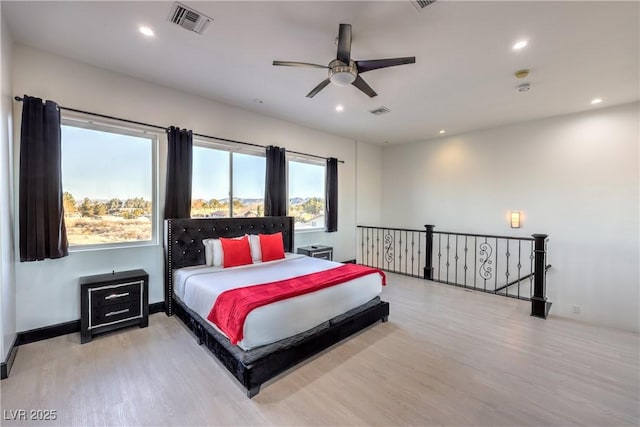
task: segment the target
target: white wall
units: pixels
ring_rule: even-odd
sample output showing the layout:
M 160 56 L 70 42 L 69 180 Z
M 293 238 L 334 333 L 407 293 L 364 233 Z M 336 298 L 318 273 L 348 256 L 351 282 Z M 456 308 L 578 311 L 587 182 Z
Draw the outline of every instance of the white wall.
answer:
M 16 335 L 16 309 L 15 305 L 16 297 L 15 292 L 14 243 L 12 221 L 12 209 L 13 199 L 11 190 L 13 185 L 12 144 L 12 96 L 11 79 L 12 41 L 7 27 L 2 18 L 1 27 L 1 72 L 0 129 L 0 269 L 0 329 L 2 333 L 2 338 L 0 342 L 0 361 L 5 361 Z
M 357 154 L 356 196 L 357 218 L 357 225 L 372 225 L 377 226 L 381 225 L 380 220 L 381 211 L 382 175 L 382 151 L 381 146 L 364 143 L 358 141 L 356 146 Z
M 435 224 L 439 230 L 526 236 L 536 232 L 550 234 L 549 261 L 553 266 L 547 276 L 548 299 L 554 303 L 550 313 L 637 332 L 639 328 L 639 103 L 591 111 L 590 112 L 534 121 L 407 145 L 383 148 L 383 198 L 382 219 L 385 226 L 403 226 L 420 228 L 427 223 Z M 523 227 L 515 233 L 509 226 L 507 219 L 510 209 L 524 212 Z M 573 305 L 581 306 L 581 315 L 571 314 Z
M 335 260 L 355 259 L 356 191 L 356 147 L 354 141 L 241 110 L 189 94 L 83 64 L 20 45 L 14 45 L 14 93 L 31 95 L 54 100 L 61 105 L 161 125 L 175 125 L 192 129 L 196 132 L 265 145 L 274 144 L 293 150 L 324 156 L 336 157 L 346 162 L 339 165 L 339 231 L 335 233 L 313 232 L 297 233 L 295 239 L 296 246 L 318 243 L 333 245 Z M 162 266 L 163 260 L 161 245 L 150 247 L 77 252 L 64 259 L 29 263 L 17 263 L 17 329 L 21 331 L 72 320 L 79 318 L 79 291 L 77 280 L 78 276 L 132 268 L 143 268 L 150 273 L 150 303 L 163 300 Z M 166 142 L 162 139 L 159 170 L 161 178 L 159 186 L 163 194 L 166 156 Z M 21 112 L 21 106 L 15 102 L 14 112 Z M 363 206 L 362 210 L 378 208 Z M 14 138 L 17 147 L 19 143 L 18 138 Z

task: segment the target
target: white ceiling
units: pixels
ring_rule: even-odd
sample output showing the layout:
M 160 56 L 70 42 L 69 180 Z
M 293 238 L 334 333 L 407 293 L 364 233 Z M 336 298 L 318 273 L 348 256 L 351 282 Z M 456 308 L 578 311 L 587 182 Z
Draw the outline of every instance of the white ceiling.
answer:
M 186 4 L 215 19 L 203 36 L 187 31 L 166 21 L 172 2 L 15 2 L 2 0 L 2 13 L 15 41 L 110 70 L 116 71 L 246 109 L 361 141 L 377 143 L 399 143 L 437 138 L 439 129 L 446 129 L 448 135 L 502 124 L 632 102 L 640 99 L 640 2 L 465 2 L 439 1 L 419 12 L 409 1 L 311 2 L 208 2 L 185 0 Z M 352 86 L 342 87 L 330 85 L 311 100 L 304 96 L 326 76 L 326 70 L 272 66 L 273 59 L 327 64 L 337 55 L 335 42 L 340 22 L 353 24 L 352 58 L 362 60 L 416 55 L 416 64 L 371 71 L 362 76 L 379 95 L 372 100 Z M 157 35 L 149 40 L 138 32 L 139 25 L 150 25 Z M 518 81 L 512 74 L 520 68 L 531 68 L 530 77 Z M 383 105 L 391 109 L 391 113 L 376 117 L 367 111 Z M 529 46 L 519 52 L 510 48 L 519 39 L 529 39 Z M 533 86 L 528 93 L 518 93 L 514 88 L 525 80 Z M 597 106 L 590 105 L 591 98 L 601 97 L 605 101 Z M 336 104 L 344 105 L 343 113 L 335 113 Z

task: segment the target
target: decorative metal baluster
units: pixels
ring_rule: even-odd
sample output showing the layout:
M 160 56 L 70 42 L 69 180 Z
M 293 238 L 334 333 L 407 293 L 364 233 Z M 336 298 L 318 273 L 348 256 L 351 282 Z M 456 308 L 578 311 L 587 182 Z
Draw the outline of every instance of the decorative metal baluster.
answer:
M 372 239 L 371 241 L 370 235 L 376 230 L 370 229 L 372 230 L 368 230 L 367 235 L 369 238 L 369 239 L 366 243 L 366 248 L 368 252 L 372 250 L 373 248 L 371 247 L 370 249 L 369 245 L 372 244 Z M 369 264 L 371 264 L 371 258 L 369 261 Z M 372 256 L 371 257 L 372 259 Z
M 480 276 L 484 279 L 484 291 L 487 291 L 486 285 L 488 280 L 492 278 L 492 270 L 491 264 L 494 262 L 490 259 L 493 252 L 493 249 L 487 240 L 486 236 L 484 243 L 481 243 L 479 247 L 480 249 L 480 256 L 484 258 L 480 258 L 481 265 L 479 271 Z
M 496 238 L 495 241 L 495 276 L 494 287 L 494 291 L 498 288 L 497 284 L 498 276 L 498 238 Z
M 364 265 L 370 266 L 369 259 L 369 241 L 370 229 L 363 229 L 363 230 L 366 234 L 366 240 L 364 236 L 363 235 L 362 247 L 363 247 L 362 251 L 363 255 L 363 261 Z M 365 254 L 364 248 L 366 245 L 366 252 Z
M 387 263 L 386 247 L 387 243 L 388 235 L 387 235 L 389 232 L 383 229 L 381 232 L 380 240 L 381 242 L 381 263 L 382 267 L 380 268 L 384 268 L 385 263 Z
M 393 238 L 390 231 L 388 230 L 387 229 L 386 234 L 384 237 L 384 257 L 387 264 L 387 268 L 385 269 L 392 271 L 389 267 L 392 265 L 393 261 L 394 253 L 393 255 L 392 244 L 393 244 L 392 239 Z
M 360 232 L 361 247 L 360 249 L 359 256 L 356 261 L 360 261 L 361 264 L 364 264 L 364 235 L 365 229 L 361 227 Z
M 378 245 L 378 241 L 376 237 L 378 232 L 375 228 L 371 230 L 370 243 L 370 250 L 371 266 L 375 266 L 377 268 L 379 264 L 378 260 L 378 256 L 377 253 L 379 252 Z
M 421 254 L 421 247 L 422 249 L 421 242 L 421 233 L 418 233 L 418 247 L 417 256 L 418 268 L 418 272 L 420 272 Z
M 447 270 L 446 271 L 446 282 L 449 283 L 449 268 L 450 264 L 449 260 L 450 250 L 450 236 L 451 235 L 447 234 L 447 242 L 446 251 L 447 249 L 446 266 Z
M 366 229 L 365 233 L 367 238 L 365 239 L 363 235 L 362 249 L 363 255 L 363 259 L 362 261 L 363 265 L 370 265 L 368 260 L 367 259 L 367 264 L 365 264 L 364 259 L 365 249 L 367 253 L 368 254 L 370 250 L 369 243 L 371 242 L 369 237 L 371 232 L 371 229 Z M 366 257 L 369 258 L 368 256 Z
M 439 233 L 438 236 L 438 281 L 440 281 L 441 271 L 441 236 L 443 235 Z
M 408 231 L 405 231 L 405 268 L 404 273 L 407 274 L 408 274 L 408 269 L 407 265 L 408 259 Z
M 403 260 L 402 245 L 403 242 L 402 237 L 402 231 L 399 231 L 399 239 L 400 237 L 399 244 L 399 252 L 398 250 L 399 258 L 399 266 L 398 268 L 399 272 L 402 272 L 402 258 Z M 405 245 L 406 247 L 406 243 L 405 241 Z M 406 260 L 406 255 L 405 258 Z
M 379 235 L 380 229 L 376 230 L 376 268 L 379 268 L 380 264 L 380 240 Z
M 517 274 L 518 279 L 517 296 L 519 300 L 520 298 L 520 294 L 521 274 L 521 244 L 522 240 L 518 240 L 518 260 L 517 269 L 518 273 Z
M 396 259 L 395 254 L 394 252 L 393 263 L 393 271 L 397 271 L 396 266 Z M 396 238 L 396 230 L 394 230 L 393 233 L 393 242 L 395 248 Z M 401 255 L 401 250 L 400 253 Z
M 414 273 L 414 269 L 415 255 L 415 233 L 416 232 L 412 231 L 411 252 L 411 274 L 413 277 Z
M 531 241 L 530 260 L 530 273 L 531 273 L 529 277 L 530 287 L 530 298 L 534 297 L 533 296 L 533 290 L 534 270 L 534 266 L 533 268 L 534 262 L 534 241 Z
M 510 256 L 509 247 L 509 239 L 506 239 L 506 270 L 505 274 L 506 280 L 506 284 L 510 283 L 509 282 L 509 260 Z M 509 296 L 509 288 L 508 285 L 505 289 L 505 295 Z
M 369 245 L 373 243 L 372 242 L 370 236 L 374 231 L 373 229 L 368 229 L 367 232 L 367 236 L 366 249 L 368 254 L 373 248 L 371 247 L 370 249 Z M 368 265 L 371 265 L 371 261 L 372 255 L 367 261 Z
M 464 256 L 464 286 L 466 289 L 467 285 L 467 272 L 468 268 L 467 263 L 468 245 L 467 241 L 469 237 L 465 235 L 465 239 Z
M 456 285 L 458 285 L 458 279 L 457 281 L 458 271 L 458 258 L 459 260 L 458 251 L 458 237 L 456 234 L 455 239 L 455 258 L 454 256 L 455 262 L 455 276 L 454 282 L 455 280 Z
M 477 241 L 477 236 L 474 236 L 474 284 L 473 286 L 475 290 L 476 288 L 476 284 L 478 272 L 477 265 L 478 248 Z

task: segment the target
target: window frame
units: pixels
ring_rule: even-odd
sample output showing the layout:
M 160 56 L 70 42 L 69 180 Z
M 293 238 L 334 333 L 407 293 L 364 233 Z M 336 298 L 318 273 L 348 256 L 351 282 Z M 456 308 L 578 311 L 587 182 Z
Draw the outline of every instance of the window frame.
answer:
M 264 158 L 266 163 L 266 154 L 264 150 L 257 147 L 239 147 L 230 145 L 214 140 L 203 139 L 193 139 L 193 145 L 198 147 L 228 152 L 229 176 L 229 190 L 227 194 L 229 201 L 229 209 L 227 218 L 238 218 L 233 216 L 233 189 L 234 185 L 233 180 L 233 153 L 251 155 Z M 192 196 L 192 203 L 193 201 L 193 194 Z M 263 197 L 263 204 L 264 202 L 264 195 Z
M 134 127 L 124 126 L 120 123 L 102 122 L 97 122 L 92 119 L 70 115 L 61 114 L 61 126 L 69 126 L 103 132 L 150 139 L 151 143 L 151 193 L 152 197 L 151 234 L 151 240 L 126 241 L 109 243 L 75 245 L 69 244 L 69 252 L 79 252 L 114 249 L 153 246 L 159 246 L 160 217 L 158 207 L 159 207 L 158 174 L 158 159 L 159 155 L 158 150 L 160 133 L 155 130 L 152 131 L 142 126 L 138 127 Z M 61 140 L 62 148 L 65 141 Z M 63 194 L 65 190 L 63 184 L 62 188 Z
M 323 197 L 324 201 L 325 215 L 326 213 L 326 182 L 327 172 L 326 161 L 309 156 L 305 156 L 300 154 L 291 154 L 287 153 L 286 155 L 287 169 L 286 167 L 287 174 L 286 178 L 287 184 L 287 193 L 286 197 L 287 203 L 287 215 L 290 211 L 290 201 L 289 186 L 290 180 L 289 171 L 290 173 L 289 162 L 293 161 L 300 163 L 304 163 L 322 167 L 324 171 L 323 179 L 324 195 Z M 321 227 L 314 227 L 304 228 L 299 230 L 294 227 L 296 233 L 308 233 L 324 231 L 326 230 L 326 226 Z

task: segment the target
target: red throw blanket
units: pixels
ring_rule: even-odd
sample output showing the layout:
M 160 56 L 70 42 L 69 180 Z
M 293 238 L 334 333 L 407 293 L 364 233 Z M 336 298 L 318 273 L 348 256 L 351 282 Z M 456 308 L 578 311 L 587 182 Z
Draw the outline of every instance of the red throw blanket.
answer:
M 207 319 L 217 325 L 229 338 L 232 344 L 236 344 L 243 339 L 244 322 L 250 311 L 256 308 L 281 300 L 309 293 L 373 273 L 379 273 L 382 278 L 382 284 L 386 286 L 386 276 L 381 270 L 355 264 L 346 264 L 332 269 L 278 281 L 228 290 L 220 294 L 216 300 L 209 314 Z

